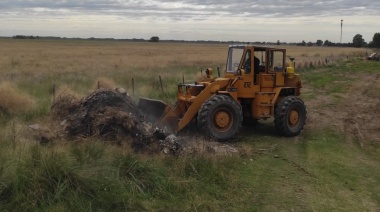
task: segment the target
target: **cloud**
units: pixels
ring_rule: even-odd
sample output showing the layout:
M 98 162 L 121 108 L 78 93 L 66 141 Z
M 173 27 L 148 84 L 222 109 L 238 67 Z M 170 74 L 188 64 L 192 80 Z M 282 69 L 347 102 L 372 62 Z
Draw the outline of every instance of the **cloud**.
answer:
M 220 1 L 212 0 L 190 0 L 176 1 L 154 0 L 91 0 L 87 1 L 75 0 L 59 0 L 55 1 L 47 0 L 2 0 L 0 4 L 0 11 L 9 11 L 20 14 L 21 13 L 27 14 L 36 12 L 35 8 L 40 8 L 40 12 L 49 11 L 56 11 L 58 15 L 63 15 L 62 10 L 67 14 L 88 13 L 95 13 L 103 15 L 113 15 L 115 14 L 127 17 L 147 17 L 164 16 L 170 19 L 177 19 L 180 14 L 189 18 L 197 18 L 200 16 L 208 15 L 236 17 L 289 17 L 312 16 L 326 16 L 338 14 L 343 15 L 378 15 L 380 8 L 380 2 L 366 0 L 362 1 L 352 0 L 341 0 L 325 1 L 303 0 L 292 1 L 282 0 L 260 0 L 256 1 L 246 0 L 232 0 L 228 1 L 224 0 Z
M 26 27 L 30 29 L 35 29 L 40 33 L 44 28 L 37 21 L 49 22 L 56 21 L 54 25 L 59 25 L 70 29 L 71 25 L 90 25 L 97 29 L 102 26 L 113 26 L 119 28 L 126 25 L 138 32 L 145 33 L 152 33 L 156 30 L 163 34 L 163 29 L 181 34 L 182 37 L 186 37 L 188 33 L 193 33 L 193 37 L 203 38 L 198 33 L 203 33 L 212 39 L 216 36 L 221 36 L 228 40 L 234 36 L 243 39 L 252 39 L 248 36 L 261 35 L 257 40 L 270 38 L 269 32 L 273 33 L 280 32 L 289 36 L 308 35 L 311 40 L 315 38 L 309 34 L 323 33 L 327 36 L 336 36 L 331 30 L 340 24 L 340 19 L 344 19 L 345 23 L 351 23 L 352 27 L 363 30 L 363 26 L 368 28 L 379 27 L 379 21 L 370 20 L 372 16 L 379 20 L 380 1 L 366 0 L 359 1 L 355 0 L 334 0 L 330 1 L 300 0 L 291 1 L 285 0 L 186 0 L 179 1 L 157 0 L 54 0 L 0 0 L 0 25 L 5 26 L 0 33 L 10 29 L 21 28 L 27 26 L 27 22 L 32 22 L 36 25 Z M 286 32 L 290 28 L 299 32 Z M 45 23 L 45 30 L 49 30 Z M 87 31 L 92 28 L 86 27 Z

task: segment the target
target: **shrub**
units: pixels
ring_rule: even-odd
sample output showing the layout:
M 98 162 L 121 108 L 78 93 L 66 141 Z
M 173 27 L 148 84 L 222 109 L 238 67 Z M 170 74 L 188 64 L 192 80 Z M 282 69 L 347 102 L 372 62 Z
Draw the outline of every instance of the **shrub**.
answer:
M 0 84 L 0 110 L 2 110 L 8 113 L 15 114 L 15 113 L 24 112 L 32 110 L 35 106 L 36 104 L 34 99 L 30 96 L 20 91 L 17 87 L 12 84 L 8 82 L 4 82 Z

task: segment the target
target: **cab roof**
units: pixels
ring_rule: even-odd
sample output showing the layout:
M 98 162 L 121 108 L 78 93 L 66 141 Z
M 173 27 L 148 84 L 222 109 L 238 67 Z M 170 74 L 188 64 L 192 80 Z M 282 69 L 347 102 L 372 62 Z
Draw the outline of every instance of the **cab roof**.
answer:
M 255 45 L 249 44 L 232 44 L 234 45 L 229 45 L 230 48 L 241 48 L 252 47 L 257 50 L 259 51 L 274 50 L 286 50 L 282 48 L 277 48 L 266 46 Z

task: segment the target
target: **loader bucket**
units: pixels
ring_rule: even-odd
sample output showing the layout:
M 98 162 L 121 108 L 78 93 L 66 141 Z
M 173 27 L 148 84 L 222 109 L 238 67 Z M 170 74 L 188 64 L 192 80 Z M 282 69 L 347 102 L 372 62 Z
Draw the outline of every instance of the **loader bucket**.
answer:
M 168 130 L 172 132 L 176 132 L 179 117 L 178 116 L 174 111 L 171 106 L 168 105 L 160 100 L 150 99 L 141 97 L 139 100 L 138 105 L 139 108 L 146 118 L 146 120 L 157 126 L 162 127 L 167 127 Z

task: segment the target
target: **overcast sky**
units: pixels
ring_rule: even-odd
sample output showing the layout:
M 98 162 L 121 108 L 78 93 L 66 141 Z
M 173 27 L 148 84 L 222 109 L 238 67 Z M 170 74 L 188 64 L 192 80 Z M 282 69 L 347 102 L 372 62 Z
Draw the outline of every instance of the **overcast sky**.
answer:
M 253 41 L 260 41 L 275 42 L 279 40 L 283 42 L 301 42 L 302 40 L 314 42 L 318 39 L 340 42 L 341 19 L 343 19 L 343 42 L 352 42 L 352 38 L 357 34 L 361 34 L 367 43 L 371 41 L 374 34 L 380 31 L 380 0 L 292 0 L 188 0 L 178 1 L 156 0 L 19 0 L 0 0 L 0 36 L 29 35 L 70 37 L 125 38 L 141 38 L 148 39 L 152 36 L 157 36 L 161 39 L 192 40 Z

